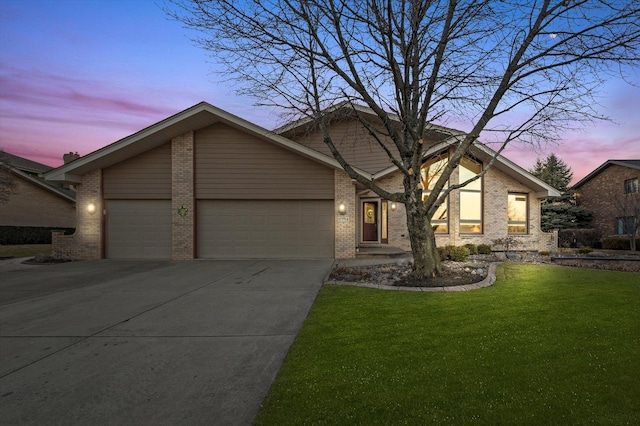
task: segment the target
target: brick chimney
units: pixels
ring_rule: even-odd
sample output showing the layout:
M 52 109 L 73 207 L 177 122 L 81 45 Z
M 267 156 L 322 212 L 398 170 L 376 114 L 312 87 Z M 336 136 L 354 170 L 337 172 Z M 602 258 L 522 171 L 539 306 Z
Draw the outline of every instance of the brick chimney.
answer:
M 71 152 L 63 154 L 63 158 L 64 164 L 67 164 L 79 158 L 80 157 L 78 153 L 78 152 Z

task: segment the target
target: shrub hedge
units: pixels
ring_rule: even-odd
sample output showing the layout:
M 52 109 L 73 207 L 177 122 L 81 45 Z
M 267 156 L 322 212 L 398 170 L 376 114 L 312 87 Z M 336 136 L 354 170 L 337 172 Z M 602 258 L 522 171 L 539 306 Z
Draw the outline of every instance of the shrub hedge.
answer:
M 626 237 L 609 237 L 602 240 L 602 249 L 619 250 L 630 250 L 630 239 Z M 640 238 L 636 240 L 636 251 L 640 251 Z
M 51 244 L 52 241 L 51 230 L 64 230 L 66 234 L 72 234 L 76 228 L 45 227 L 30 227 L 8 226 L 0 226 L 0 244 L 5 245 L 34 244 Z
M 463 262 L 467 260 L 470 254 L 469 249 L 465 246 L 449 246 L 449 257 L 452 261 L 459 262 Z
M 482 254 L 487 255 L 491 254 L 492 252 L 491 246 L 486 244 L 481 244 L 477 246 L 477 248 L 478 254 Z
M 558 231 L 558 241 L 559 247 L 568 248 L 572 248 L 585 246 L 590 247 L 598 247 L 602 236 L 600 232 L 594 229 L 563 229 Z

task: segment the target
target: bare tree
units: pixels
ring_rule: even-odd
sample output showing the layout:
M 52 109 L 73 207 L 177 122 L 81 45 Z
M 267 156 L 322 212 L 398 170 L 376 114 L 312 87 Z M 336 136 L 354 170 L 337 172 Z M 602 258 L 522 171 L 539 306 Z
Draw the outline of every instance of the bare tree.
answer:
M 308 118 L 323 134 L 325 143 L 348 175 L 383 198 L 405 204 L 416 279 L 428 278 L 441 270 L 431 219 L 449 193 L 481 177 L 496 159 L 487 162 L 478 176 L 460 184 L 450 184 L 449 177 L 482 134 L 484 143 L 493 143 L 498 154 L 513 140 L 534 143 L 557 138 L 560 131 L 601 117 L 595 109 L 597 90 L 608 75 L 627 71 L 639 62 L 640 8 L 638 1 L 534 0 L 479 1 L 475 0 L 242 0 L 171 0 L 174 6 L 168 12 L 187 27 L 201 32 L 196 41 L 211 53 L 215 61 L 225 65 L 227 74 L 238 83 L 238 91 L 256 96 L 261 104 L 273 106 L 297 118 Z M 369 177 L 359 173 L 345 160 L 332 137 L 326 122 L 339 105 L 348 109 L 367 129 L 373 142 L 403 174 L 403 192 L 388 192 Z M 424 201 L 420 170 L 431 144 L 426 136 L 432 123 L 446 123 L 451 119 L 464 120 L 471 131 L 448 134 L 451 156 Z M 375 116 L 374 120 L 358 112 L 357 104 L 367 106 Z
M 0 204 L 3 204 L 7 202 L 16 189 L 16 184 L 14 176 L 11 172 L 10 167 L 10 163 L 9 158 L 1 148 L 0 150 Z
M 616 230 L 618 234 L 624 234 L 628 235 L 630 242 L 630 250 L 634 251 L 637 250 L 636 244 L 636 240 L 640 231 L 640 194 L 637 192 L 622 195 L 615 198 L 615 206 L 618 217 L 616 219 Z

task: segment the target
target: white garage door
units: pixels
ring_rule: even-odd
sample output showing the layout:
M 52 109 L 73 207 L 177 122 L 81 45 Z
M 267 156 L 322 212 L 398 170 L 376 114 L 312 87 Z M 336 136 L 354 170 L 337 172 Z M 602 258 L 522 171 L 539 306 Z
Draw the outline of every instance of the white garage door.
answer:
M 107 200 L 106 231 L 106 257 L 113 259 L 170 259 L 172 239 L 171 232 L 171 200 Z
M 197 241 L 198 257 L 203 258 L 332 258 L 334 254 L 334 217 L 332 200 L 199 200 L 197 206 L 198 222 Z

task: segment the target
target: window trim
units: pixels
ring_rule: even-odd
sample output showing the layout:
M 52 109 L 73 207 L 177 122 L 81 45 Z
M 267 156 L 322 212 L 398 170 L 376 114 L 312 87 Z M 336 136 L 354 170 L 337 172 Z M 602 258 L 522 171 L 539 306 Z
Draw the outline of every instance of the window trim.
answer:
M 637 194 L 638 192 L 638 179 L 639 178 L 635 177 L 633 178 L 625 179 L 624 182 L 624 191 L 625 195 L 633 194 Z
M 484 176 L 478 179 L 480 182 L 480 189 L 467 189 L 464 187 L 458 189 L 458 231 L 459 235 L 471 236 L 482 235 L 484 234 L 484 222 L 485 224 L 484 215 Z M 473 224 L 477 223 L 477 220 L 466 220 L 461 218 L 462 210 L 462 193 L 475 193 L 480 195 L 480 211 L 479 226 L 480 230 L 477 232 L 463 232 L 461 229 L 463 224 Z M 477 164 L 480 168 L 480 173 L 483 169 L 483 163 L 469 156 L 466 156 L 462 158 Z M 458 182 L 462 184 L 460 177 L 460 170 L 462 167 L 462 159 L 458 166 Z
M 529 198 L 530 198 L 528 193 L 519 192 L 515 192 L 509 191 L 507 195 L 507 235 L 530 235 L 529 218 L 530 218 L 529 213 L 530 209 Z M 522 225 L 524 221 L 513 221 L 509 220 L 508 212 L 509 208 L 509 196 L 515 196 L 513 197 L 521 196 L 525 196 L 525 219 L 524 223 L 525 227 L 525 232 L 510 232 L 509 229 L 510 226 Z
M 436 219 L 435 224 L 432 218 L 431 223 L 432 227 L 437 227 L 443 224 L 446 228 L 446 231 L 442 232 L 442 231 L 433 230 L 436 235 L 446 235 L 450 234 L 451 227 L 450 220 L 450 193 L 444 202 L 446 214 L 446 219 Z M 420 172 L 422 177 L 422 169 L 442 160 L 446 159 L 447 164 L 449 160 L 449 150 L 438 155 L 424 161 L 421 165 Z M 432 191 L 430 189 L 425 187 L 422 191 L 422 197 L 423 203 Z M 449 182 L 447 182 L 445 189 L 448 187 Z M 422 178 L 421 176 L 421 184 L 422 182 Z M 437 208 L 436 211 L 437 214 Z
M 635 226 L 637 219 L 635 216 L 620 216 L 615 218 L 615 235 L 618 236 L 629 236 L 630 234 L 624 232 L 624 225 L 623 221 L 627 220 L 629 221 L 633 220 Z

